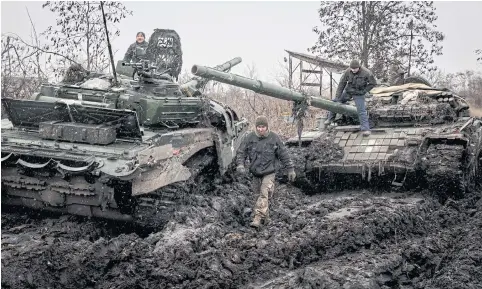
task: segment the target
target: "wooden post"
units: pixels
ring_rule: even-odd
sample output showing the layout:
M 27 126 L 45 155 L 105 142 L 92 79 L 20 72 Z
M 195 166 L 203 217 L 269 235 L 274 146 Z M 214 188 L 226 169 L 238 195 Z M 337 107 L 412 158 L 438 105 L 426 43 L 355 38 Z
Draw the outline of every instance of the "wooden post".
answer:
M 300 89 L 302 88 L 303 82 L 303 62 L 304 61 L 300 60 Z
M 292 89 L 293 87 L 293 81 L 292 76 L 293 78 L 292 63 L 292 58 L 290 53 L 289 58 L 289 88 Z
M 322 88 L 323 82 L 322 84 L 323 76 L 323 67 L 320 66 L 320 91 L 319 93 L 321 97 L 322 93 Z
M 329 72 L 330 78 L 330 99 L 334 98 L 333 97 L 333 80 L 332 73 L 331 71 Z

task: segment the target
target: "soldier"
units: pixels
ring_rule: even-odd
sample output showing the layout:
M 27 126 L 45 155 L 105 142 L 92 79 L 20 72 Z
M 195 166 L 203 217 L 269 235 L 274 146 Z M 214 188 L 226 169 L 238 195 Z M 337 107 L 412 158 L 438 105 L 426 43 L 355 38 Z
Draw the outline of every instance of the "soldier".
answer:
M 237 172 L 241 174 L 246 173 L 245 164 L 246 156 L 250 161 L 249 171 L 254 175 L 253 189 L 254 193 L 259 195 L 254 210 L 254 217 L 250 227 L 258 228 L 262 219 L 268 221 L 268 198 L 274 193 L 275 170 L 275 160 L 278 158 L 288 171 L 288 178 L 290 182 L 294 181 L 296 176 L 293 164 L 286 148 L 277 134 L 269 130 L 267 117 L 261 116 L 257 118 L 255 124 L 256 130 L 248 134 L 241 144 L 237 152 L 236 162 L 237 166 Z
M 370 135 L 370 131 L 367 112 L 366 113 L 365 100 L 365 96 L 370 90 L 376 86 L 376 80 L 371 71 L 364 67 L 361 67 L 358 60 L 352 60 L 349 67 L 342 76 L 336 92 L 334 102 L 345 103 L 353 97 L 357 108 L 360 125 L 360 129 L 363 133 L 364 137 Z M 325 125 L 329 125 L 335 118 L 335 114 L 330 112 L 328 118 L 325 122 Z
M 139 49 L 146 50 L 148 46 L 148 42 L 146 41 L 145 40 L 145 34 L 142 32 L 138 32 L 136 35 L 136 42 L 130 45 L 124 57 L 123 61 L 126 62 L 131 62 L 131 61 L 135 62 L 139 62 L 140 58 L 136 56 L 136 50 Z

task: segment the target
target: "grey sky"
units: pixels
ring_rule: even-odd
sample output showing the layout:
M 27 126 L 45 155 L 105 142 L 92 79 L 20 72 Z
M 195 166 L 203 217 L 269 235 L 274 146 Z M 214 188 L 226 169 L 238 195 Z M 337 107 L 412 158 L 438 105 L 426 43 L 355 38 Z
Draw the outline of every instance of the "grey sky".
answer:
M 239 68 L 234 68 L 233 72 L 243 74 L 247 64 L 255 63 L 260 79 L 268 79 L 280 70 L 278 63 L 286 56 L 285 49 L 304 52 L 316 42 L 316 35 L 311 29 L 319 23 L 317 12 L 320 1 L 304 2 L 144 2 L 127 1 L 123 3 L 135 14 L 123 20 L 118 26 L 122 34 L 112 41 L 114 49 L 118 51 L 115 56 L 116 60 L 121 59 L 129 44 L 134 43 L 136 31 L 144 31 L 149 37 L 154 28 L 164 28 L 175 29 L 181 37 L 183 53 L 183 69 L 189 69 L 193 64 L 214 65 L 240 55 L 244 59 Z M 481 65 L 476 65 L 474 49 L 482 49 L 482 38 L 477 31 L 482 25 L 482 1 L 472 2 L 463 2 L 436 2 L 439 29 L 447 35 L 444 44 L 444 55 L 435 59 L 438 66 L 446 72 L 454 72 L 469 69 L 482 69 Z M 37 31 L 41 31 L 56 22 L 51 12 L 40 7 L 45 2 L 11 2 L 3 1 L 1 5 L 1 33 L 14 32 L 23 37 L 29 37 L 30 26 L 25 7 L 28 7 L 31 16 L 37 27 Z

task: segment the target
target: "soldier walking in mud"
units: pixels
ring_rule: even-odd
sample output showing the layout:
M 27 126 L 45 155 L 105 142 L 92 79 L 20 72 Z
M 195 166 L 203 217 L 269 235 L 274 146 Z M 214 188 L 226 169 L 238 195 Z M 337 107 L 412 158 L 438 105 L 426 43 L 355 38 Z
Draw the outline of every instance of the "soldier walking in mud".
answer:
M 136 35 L 136 42 L 130 45 L 124 57 L 123 61 L 128 63 L 132 61 L 137 63 L 140 59 L 137 55 L 137 51 L 138 49 L 146 51 L 149 42 L 145 41 L 145 36 L 144 32 L 138 32 Z
M 245 162 L 247 157 L 250 162 L 249 172 L 254 175 L 253 189 L 254 193 L 259 195 L 254 210 L 254 217 L 250 226 L 257 229 L 260 225 L 263 218 L 266 222 L 269 217 L 269 197 L 273 195 L 274 190 L 275 172 L 276 169 L 275 164 L 276 159 L 280 160 L 281 162 L 288 171 L 288 178 L 290 182 L 294 181 L 296 177 L 293 164 L 286 148 L 277 134 L 269 130 L 267 117 L 261 116 L 256 119 L 255 123 L 256 129 L 247 135 L 241 144 L 237 152 L 236 162 L 237 166 L 237 172 L 241 174 L 246 173 Z
M 345 103 L 353 97 L 357 108 L 360 125 L 360 129 L 363 133 L 364 137 L 370 135 L 370 130 L 368 116 L 365 105 L 365 96 L 370 90 L 376 86 L 376 80 L 372 72 L 366 68 L 361 66 L 358 60 L 352 60 L 349 67 L 342 76 L 336 92 L 334 102 Z M 335 118 L 335 113 L 329 112 L 328 118 L 325 122 L 325 125 L 329 125 Z

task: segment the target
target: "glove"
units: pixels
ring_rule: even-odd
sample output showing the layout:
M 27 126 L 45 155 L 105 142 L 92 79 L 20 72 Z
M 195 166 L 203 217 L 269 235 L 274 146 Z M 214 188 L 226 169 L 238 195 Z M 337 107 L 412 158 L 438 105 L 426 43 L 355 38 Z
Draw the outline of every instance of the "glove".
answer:
M 236 170 L 238 174 L 245 174 L 246 172 L 246 170 L 244 166 L 242 165 L 238 165 L 240 166 L 237 166 Z
M 296 177 L 296 173 L 295 173 L 294 169 L 290 169 L 288 172 L 288 179 L 290 182 L 294 182 Z

